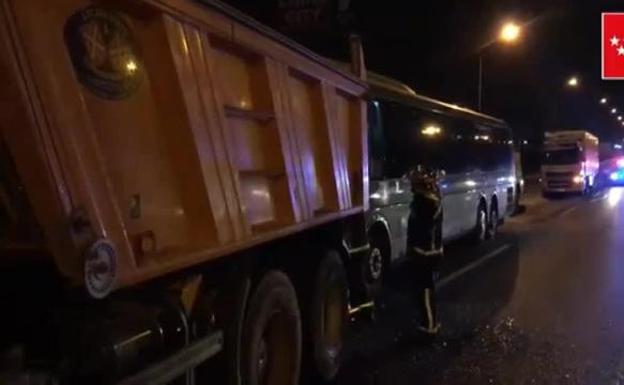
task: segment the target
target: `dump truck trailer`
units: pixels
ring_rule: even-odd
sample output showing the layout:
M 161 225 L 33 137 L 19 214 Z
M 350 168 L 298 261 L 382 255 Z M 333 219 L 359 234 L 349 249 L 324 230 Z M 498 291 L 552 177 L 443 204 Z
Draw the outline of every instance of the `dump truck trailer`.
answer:
M 333 378 L 339 367 L 349 312 L 364 308 L 379 283 L 371 274 L 364 215 L 368 202 L 366 108 L 362 98 L 367 88 L 362 78 L 334 68 L 331 63 L 218 1 L 158 0 L 106 1 L 84 0 L 0 0 L 0 297 L 2 301 L 0 348 L 2 382 L 77 384 L 163 384 L 168 383 L 297 384 L 304 369 L 325 380 Z M 362 68 L 361 50 L 353 49 L 354 69 Z

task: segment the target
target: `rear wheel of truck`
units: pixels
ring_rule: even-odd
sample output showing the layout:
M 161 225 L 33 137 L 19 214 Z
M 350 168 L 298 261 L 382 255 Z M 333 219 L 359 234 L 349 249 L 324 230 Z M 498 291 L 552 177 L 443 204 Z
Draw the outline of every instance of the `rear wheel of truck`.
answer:
M 277 271 L 270 271 L 263 276 L 250 299 L 243 330 L 242 373 L 242 385 L 298 385 L 299 377 L 301 362 L 301 325 L 300 314 L 295 291 L 289 279 L 284 273 Z
M 321 381 L 330 381 L 335 377 L 340 367 L 345 337 L 348 324 L 348 285 L 347 276 L 340 256 L 337 252 L 332 250 L 327 253 L 318 266 L 311 304 L 309 327 L 313 352 L 313 369 Z

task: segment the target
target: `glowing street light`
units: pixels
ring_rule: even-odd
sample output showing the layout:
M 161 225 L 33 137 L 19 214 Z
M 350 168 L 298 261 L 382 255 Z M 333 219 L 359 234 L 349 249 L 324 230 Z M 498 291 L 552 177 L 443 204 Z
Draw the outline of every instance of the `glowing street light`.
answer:
M 616 114 L 617 113 L 617 109 L 616 108 L 612 108 L 611 110 L 611 114 Z
M 440 127 L 435 125 L 428 125 L 428 126 L 421 130 L 421 133 L 426 136 L 435 136 L 440 135 L 442 131 Z
M 617 119 L 618 121 L 622 121 L 623 117 L 622 116 L 618 116 Z
M 601 99 L 600 100 L 600 104 L 604 104 L 602 105 L 606 104 L 608 100 L 606 99 L 608 98 L 603 98 Z
M 516 43 L 520 40 L 522 33 L 522 26 L 519 24 L 512 21 L 508 21 L 501 26 L 497 40 L 492 41 L 481 48 L 478 54 L 479 56 L 478 90 L 478 111 L 482 111 L 483 97 L 483 56 L 487 48 L 491 47 L 497 41 L 501 43 L 510 45 Z
M 514 22 L 506 22 L 502 27 L 499 34 L 499 40 L 505 43 L 514 43 L 519 40 L 520 36 L 521 36 L 522 30 L 521 26 L 520 26 Z
M 578 87 L 579 83 L 579 79 L 575 76 L 568 78 L 567 85 L 570 87 L 574 88 Z

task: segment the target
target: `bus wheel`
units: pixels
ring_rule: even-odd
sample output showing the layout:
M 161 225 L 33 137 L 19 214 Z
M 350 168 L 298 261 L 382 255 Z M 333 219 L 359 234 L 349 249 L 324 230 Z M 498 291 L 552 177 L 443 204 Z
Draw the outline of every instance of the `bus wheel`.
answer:
M 482 202 L 478 208 L 477 212 L 476 221 L 475 227 L 473 231 L 473 241 L 478 244 L 482 243 L 487 239 L 488 229 L 488 222 L 486 209 L 484 204 Z
M 370 251 L 366 259 L 361 264 L 361 271 L 366 289 L 368 298 L 374 298 L 379 294 L 389 262 L 390 247 L 389 246 L 386 237 L 378 230 L 372 232 L 369 237 Z
M 338 252 L 332 250 L 322 259 L 317 270 L 312 299 L 310 315 L 311 319 L 309 323 L 313 354 L 313 363 L 316 374 L 324 381 L 330 381 L 335 377 L 340 367 L 344 341 L 348 323 L 348 287 L 347 276 Z
M 277 271 L 270 271 L 264 275 L 253 294 L 248 305 L 248 310 L 244 325 L 243 338 L 242 370 L 243 376 L 242 381 L 243 385 L 298 385 L 301 362 L 301 325 L 300 314 L 295 291 L 289 279 L 284 273 Z
M 492 202 L 488 224 L 488 228 L 487 237 L 488 239 L 492 239 L 496 236 L 498 231 L 499 221 L 498 209 L 496 206 L 496 202 Z

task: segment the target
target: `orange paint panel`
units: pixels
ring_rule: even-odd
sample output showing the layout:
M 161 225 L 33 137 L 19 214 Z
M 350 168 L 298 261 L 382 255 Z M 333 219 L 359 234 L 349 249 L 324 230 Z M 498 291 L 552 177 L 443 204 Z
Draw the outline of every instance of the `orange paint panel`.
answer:
M 236 157 L 238 170 L 280 170 L 281 166 L 280 161 L 280 157 L 281 153 L 278 141 L 274 134 L 274 129 L 269 125 L 260 123 L 252 119 L 236 118 L 229 118 L 228 123 L 231 134 L 234 139 L 234 146 L 232 150 Z M 267 151 L 267 149 L 274 149 L 278 151 Z
M 269 112 L 273 110 L 264 59 L 239 47 L 224 43 L 218 39 L 213 42 L 216 80 L 219 84 L 224 105 L 244 110 Z
M 336 102 L 336 128 L 339 135 L 341 150 L 340 152 L 346 169 L 347 204 L 351 208 L 354 200 L 361 205 L 362 187 L 362 181 L 361 160 L 362 152 L 360 138 L 361 129 L 359 119 L 359 108 L 357 101 L 341 92 L 336 92 L 335 98 Z
M 201 193 L 200 199 L 209 201 L 211 216 L 207 216 L 212 222 L 211 232 L 216 233 L 219 243 L 225 243 L 234 241 L 232 217 L 229 212 L 222 183 L 214 183 L 213 181 L 222 179 L 219 168 L 221 161 L 217 161 L 217 156 L 214 149 L 223 146 L 219 143 L 214 143 L 215 138 L 210 136 L 208 126 L 216 124 L 206 109 L 211 107 L 206 105 L 205 95 L 202 94 L 200 86 L 206 82 L 205 64 L 203 60 L 203 46 L 196 31 L 190 28 L 184 29 L 180 23 L 168 17 L 165 21 L 173 57 L 180 83 L 185 85 L 181 90 L 185 100 L 192 138 L 188 150 L 196 153 L 197 159 L 193 162 L 197 162 L 201 174 L 195 185 Z M 197 234 L 204 238 L 207 234 Z
M 318 119 L 316 118 L 319 114 L 320 108 L 314 94 L 314 85 L 306 81 L 294 76 L 290 76 L 290 82 L 289 86 L 292 97 L 290 100 L 292 110 L 291 113 L 300 118 L 293 122 L 294 129 L 297 131 L 298 139 L 299 153 L 308 200 L 310 204 L 311 213 L 326 206 L 322 187 L 320 183 L 315 156 L 315 151 L 318 139 L 316 131 L 318 127 Z
M 272 60 L 267 60 L 267 77 L 272 89 L 277 91 L 272 93 L 273 103 L 275 107 L 275 123 L 277 127 L 282 156 L 284 165 L 285 175 L 287 182 L 286 190 L 283 197 L 280 197 L 280 201 L 290 202 L 291 209 L 292 213 L 291 220 L 295 222 L 299 222 L 303 220 L 305 208 L 305 202 L 303 190 L 297 162 L 296 150 L 297 148 L 291 130 L 291 123 L 289 111 L 288 94 L 284 93 L 287 83 L 287 70 L 286 66 Z
M 241 177 L 241 186 L 244 202 L 244 208 L 249 222 L 252 226 L 264 223 L 276 221 L 274 200 L 273 196 L 270 179 L 265 177 L 259 176 L 248 175 Z
M 106 238 L 114 245 L 116 274 L 113 290 L 215 259 L 346 216 L 361 215 L 365 186 L 357 179 L 365 176 L 365 112 L 360 98 L 365 89 L 360 81 L 333 69 L 332 65 L 279 36 L 253 27 L 253 22 L 240 20 L 219 8 L 184 0 L 142 0 L 104 3 L 88 0 L 6 0 L 1 3 L 0 31 L 11 36 L 0 36 L 0 46 L 11 53 L 0 58 L 0 70 L 8 69 L 16 80 L 0 90 L 0 97 L 16 102 L 0 104 L 0 127 L 30 195 L 38 222 L 45 229 L 47 244 L 62 272 L 77 282 L 83 282 L 83 252 L 98 238 Z M 108 31 L 127 23 L 108 49 L 76 50 L 66 40 L 67 22 L 71 16 L 93 6 Z M 76 211 L 84 212 L 94 231 L 76 237 L 67 225 Z M 80 27 L 71 39 L 97 39 L 98 23 Z M 3 116 L 26 126 L 23 145 Z M 78 67 L 87 59 L 82 51 L 101 73 L 86 73 Z M 121 86 L 115 83 L 125 72 L 142 75 Z M 118 46 L 129 35 L 134 44 Z M 46 186 L 36 187 L 38 179 Z
M 312 215 L 318 215 L 337 210 L 339 206 L 338 192 L 336 188 L 336 172 L 332 152 L 332 140 L 330 133 L 331 112 L 326 108 L 321 84 L 317 81 L 295 72 L 291 72 L 289 90 L 292 96 L 290 101 L 291 105 L 291 113 L 297 118 L 292 121 L 293 127 L 298 139 L 298 146 L 302 170 Z
M 127 228 L 128 233 L 139 233 L 150 230 L 154 231 L 160 245 L 181 244 L 188 242 L 186 213 L 175 185 L 170 182 L 175 179 L 173 167 L 163 137 L 159 135 L 159 123 L 153 118 L 157 116 L 153 102 L 149 98 L 150 91 L 149 84 L 145 84 L 140 95 L 130 103 L 103 102 L 88 94 L 84 95 L 90 112 L 94 122 L 99 144 L 104 153 L 105 160 Z M 138 195 L 141 199 L 140 218 L 131 218 L 130 213 L 131 196 Z

